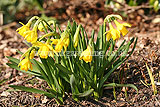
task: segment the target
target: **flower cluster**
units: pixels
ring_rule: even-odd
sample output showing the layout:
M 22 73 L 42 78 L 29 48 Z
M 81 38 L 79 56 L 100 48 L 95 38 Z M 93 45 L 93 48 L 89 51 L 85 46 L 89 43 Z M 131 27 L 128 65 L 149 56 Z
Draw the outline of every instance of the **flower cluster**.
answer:
M 78 25 L 73 19 L 73 23 L 68 22 L 66 29 L 62 30 L 60 26 L 54 21 L 46 21 L 43 19 L 36 16 L 31 18 L 26 25 L 21 23 L 23 26 L 17 29 L 17 31 L 20 35 L 24 37 L 25 42 L 29 47 L 27 51 L 23 53 L 19 62 L 19 59 L 8 57 L 10 61 L 9 66 L 23 72 L 28 71 L 27 73 L 31 74 L 47 82 L 49 88 L 44 88 L 48 91 L 44 91 L 28 87 L 11 85 L 10 87 L 18 89 L 25 91 L 43 94 L 49 97 L 54 98 L 58 104 L 63 104 L 63 98 L 64 98 L 71 93 L 72 97 L 75 101 L 81 100 L 83 96 L 83 98 L 88 98 L 89 95 L 94 97 L 97 100 L 102 96 L 104 87 L 112 87 L 121 86 L 125 87 L 128 86 L 133 88 L 136 90 L 138 89 L 132 84 L 122 84 L 108 83 L 107 81 L 111 74 L 119 67 L 130 57 L 134 50 L 136 46 L 137 40 L 133 37 L 127 44 L 125 40 L 121 43 L 121 45 L 116 47 L 115 44 L 116 40 L 122 36 L 120 35 L 125 36 L 128 32 L 127 27 L 131 27 L 131 25 L 123 21 L 121 16 L 117 15 L 108 15 L 105 19 L 103 25 L 100 25 L 98 33 L 95 37 L 94 30 L 89 38 L 82 25 L 80 24 Z M 109 31 L 106 30 L 107 21 L 109 26 Z
M 112 40 L 116 40 L 120 38 L 121 36 L 120 37 L 121 33 L 124 37 L 128 32 L 128 31 L 125 26 L 130 27 L 131 27 L 131 25 L 123 21 L 122 22 L 122 17 L 118 15 L 108 15 L 105 20 L 107 20 L 108 21 L 110 30 L 105 33 L 106 34 L 107 33 L 106 37 L 108 41 L 112 38 L 114 39 Z
M 30 59 L 31 59 L 36 55 L 35 50 L 38 51 L 37 55 L 39 55 L 41 59 L 42 58 L 47 59 L 48 57 L 49 56 L 54 57 L 54 54 L 58 55 L 57 53 L 62 51 L 63 49 L 64 53 L 65 53 L 70 43 L 70 30 L 67 28 L 66 30 L 56 37 L 55 36 L 56 32 L 54 31 L 53 31 L 49 33 L 47 31 L 52 24 L 56 24 L 55 23 L 54 21 L 47 21 L 49 22 L 44 21 L 40 18 L 36 16 L 35 16 L 31 18 L 25 26 L 23 23 L 21 23 L 23 26 L 17 29 L 17 32 L 22 36 L 23 36 L 26 41 L 31 43 L 32 44 L 32 48 L 28 49 L 24 56 L 23 54 L 21 59 L 23 59 L 19 64 L 18 66 L 21 66 L 21 69 L 27 71 L 30 69 L 32 69 L 32 65 Z M 120 38 L 120 34 L 122 34 L 124 37 L 128 32 L 128 31 L 125 26 L 131 27 L 131 25 L 122 21 L 122 17 L 118 15 L 108 15 L 105 19 L 105 23 L 106 21 L 110 24 L 109 25 L 110 30 L 104 33 L 105 34 L 108 41 L 112 38 L 114 40 L 116 40 Z M 83 60 L 82 59 L 87 63 L 92 61 L 92 57 L 93 51 L 91 43 L 89 45 L 88 43 L 87 49 L 83 51 L 79 57 L 79 60 Z M 79 41 L 79 34 L 81 27 L 81 23 L 77 28 L 73 38 L 74 48 L 77 48 Z M 45 35 L 38 37 L 38 30 L 46 33 Z M 31 25 L 36 19 L 36 21 L 34 24 L 32 29 L 31 30 Z M 46 38 L 47 36 L 47 40 Z

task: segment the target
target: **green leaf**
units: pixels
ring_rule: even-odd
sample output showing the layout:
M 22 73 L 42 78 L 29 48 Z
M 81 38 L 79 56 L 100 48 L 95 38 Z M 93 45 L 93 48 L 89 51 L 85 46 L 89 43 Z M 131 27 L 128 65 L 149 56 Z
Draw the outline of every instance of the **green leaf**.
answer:
M 73 74 L 72 74 L 70 78 L 70 83 L 73 95 L 74 94 L 78 94 L 79 93 L 78 89 L 76 85 L 76 80 Z
M 26 87 L 22 86 L 13 85 L 9 85 L 9 87 L 10 87 L 24 91 L 29 92 L 38 93 L 39 94 L 43 94 L 51 98 L 56 98 L 56 96 L 55 95 L 45 91 L 40 90 L 33 88 Z
M 33 62 L 37 68 L 38 68 L 41 73 L 42 77 L 46 80 L 49 86 L 52 87 L 51 84 L 50 80 L 49 80 L 47 75 L 43 69 L 42 68 L 42 67 L 39 62 L 34 59 L 33 58 Z
M 56 67 L 61 70 L 71 75 L 72 73 L 72 72 L 60 64 L 55 64 Z
M 9 60 L 15 62 L 17 64 L 19 64 L 20 60 L 12 57 L 6 56 Z
M 53 78 L 51 72 L 47 63 L 46 59 L 40 58 L 44 66 L 46 71 L 46 76 L 47 74 L 48 78 L 52 85 L 53 85 Z
M 114 83 L 110 83 L 108 84 L 104 84 L 104 87 L 130 87 L 136 90 L 137 92 L 138 95 L 138 90 L 136 86 L 133 84 L 120 84 Z
M 20 50 L 16 50 L 18 53 L 22 55 L 23 54 Z
M 73 95 L 80 97 L 85 97 L 91 95 L 93 93 L 94 89 L 89 89 L 91 90 L 88 90 L 82 93 L 76 94 Z
M 100 82 L 100 84 L 99 88 L 101 88 L 106 80 L 107 80 L 111 73 L 116 69 L 130 57 L 134 50 L 136 46 L 137 41 L 137 37 L 134 44 L 134 45 L 131 52 L 130 53 L 125 59 L 121 60 L 120 57 L 113 65 L 112 63 L 113 67 L 112 66 L 108 69 L 109 71 L 107 73 Z M 134 39 L 133 37 L 130 42 L 130 46 L 131 44 L 132 42 L 133 44 Z M 127 48 L 127 50 L 128 50 L 128 49 Z
M 19 71 L 23 71 L 22 72 L 34 75 L 42 79 L 43 78 L 40 73 L 41 72 L 34 71 L 28 70 L 30 71 L 25 71 L 20 69 L 17 65 L 9 63 L 7 63 L 8 67 L 9 65 L 10 67 L 15 69 Z

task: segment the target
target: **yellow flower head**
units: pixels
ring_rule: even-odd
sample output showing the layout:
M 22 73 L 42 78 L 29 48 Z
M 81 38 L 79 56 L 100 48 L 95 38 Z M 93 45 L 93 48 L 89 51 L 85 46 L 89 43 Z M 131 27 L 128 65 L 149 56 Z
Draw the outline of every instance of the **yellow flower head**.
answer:
M 55 51 L 57 52 L 61 52 L 62 49 L 64 44 L 63 41 L 59 40 L 55 47 Z
M 82 52 L 80 57 L 79 60 L 83 60 L 82 59 L 87 63 L 92 61 L 92 47 L 88 45 L 86 50 L 85 50 Z
M 109 23 L 109 26 L 110 30 L 105 33 L 107 33 L 106 37 L 109 42 L 110 38 L 113 38 L 113 40 L 116 40 L 120 38 L 120 31 L 115 29 L 115 27 L 114 29 L 111 23 Z
M 128 31 L 125 26 L 130 27 L 131 27 L 131 25 L 127 23 L 121 23 L 119 22 L 123 22 L 122 19 L 122 17 L 118 15 L 108 15 L 105 20 L 107 20 L 108 21 L 110 30 L 104 33 L 106 34 L 107 33 L 106 37 L 109 42 L 110 38 L 113 38 L 113 40 L 116 40 L 120 38 L 121 36 L 120 35 L 121 33 L 124 37 L 128 32 Z
M 37 30 L 37 28 L 35 26 L 32 30 L 28 31 L 27 31 L 24 33 L 25 37 L 25 38 L 27 41 L 33 43 L 31 42 L 36 42 L 38 37 Z
M 16 30 L 21 36 L 25 37 L 25 35 L 24 35 L 26 31 L 29 31 L 30 30 L 31 22 L 28 22 L 25 26 L 24 24 L 20 22 L 20 24 L 24 25 Z
M 66 51 L 68 46 L 70 42 L 69 37 L 69 35 L 67 31 L 66 31 L 61 34 L 61 38 L 59 39 L 51 39 L 52 43 L 50 43 L 56 45 L 55 48 L 56 53 L 57 52 L 61 52 L 61 51 L 63 48 L 64 46 L 64 53 Z
M 114 20 L 115 23 L 117 28 L 116 29 L 120 31 L 124 37 L 128 32 L 128 31 L 125 26 L 130 27 L 131 27 L 131 25 L 127 23 L 121 23 L 123 24 L 120 23 L 116 20 Z
M 18 65 L 18 68 L 20 65 L 20 69 L 23 70 L 28 71 L 30 68 L 32 71 L 32 65 L 28 57 L 27 57 L 21 61 Z
M 52 53 L 56 53 L 58 55 L 53 48 L 53 47 L 48 44 L 48 42 L 45 43 L 37 42 L 32 44 L 34 45 L 32 46 L 36 46 L 39 47 L 38 54 L 40 57 L 45 59 L 48 58 L 48 55 L 52 56 L 53 58 L 54 54 Z

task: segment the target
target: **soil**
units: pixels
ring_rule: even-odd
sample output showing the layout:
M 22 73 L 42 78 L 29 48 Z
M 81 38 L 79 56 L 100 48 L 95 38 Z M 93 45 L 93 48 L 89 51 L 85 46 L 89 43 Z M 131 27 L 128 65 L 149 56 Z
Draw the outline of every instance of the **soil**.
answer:
M 70 95 L 64 100 L 64 106 L 69 107 L 75 106 L 84 107 L 100 107 L 129 106 L 148 106 L 146 107 L 160 106 L 160 85 L 159 87 L 160 76 L 160 21 L 157 22 L 155 21 L 160 19 L 160 15 L 151 10 L 150 10 L 149 14 L 146 14 L 146 8 L 132 8 L 132 12 L 126 12 L 128 17 L 124 17 L 124 20 L 132 24 L 132 28 L 129 29 L 130 33 L 125 37 L 120 39 L 116 44 L 117 46 L 121 43 L 124 38 L 128 40 L 132 37 L 138 37 L 138 40 L 136 48 L 132 56 L 119 68 L 113 73 L 110 79 L 111 83 L 113 77 L 115 78 L 119 73 L 123 73 L 123 78 L 122 76 L 120 83 L 133 84 L 138 87 L 138 95 L 135 90 L 131 88 L 126 88 L 127 95 L 124 88 L 116 88 L 116 100 L 113 94 L 113 88 L 105 88 L 103 96 L 99 101 L 95 101 L 92 97 L 87 100 L 84 100 L 77 102 L 72 99 Z M 23 42 L 23 38 L 17 34 L 16 29 L 20 26 L 17 22 L 28 16 L 39 15 L 42 13 L 35 10 L 30 11 L 24 9 L 23 11 L 19 12 L 15 15 L 17 21 L 6 25 L 0 26 L 0 107 L 20 106 L 24 106 L 26 107 L 30 106 L 43 107 L 58 106 L 55 100 L 44 96 L 43 95 L 20 91 L 15 91 L 7 85 L 21 85 L 43 89 L 43 87 L 47 87 L 47 84 L 31 75 L 27 75 L 21 72 L 14 69 L 8 67 L 6 64 L 9 60 L 5 56 L 11 56 L 17 58 L 21 57 L 16 50 L 18 49 L 23 52 L 27 51 L 27 46 Z M 68 0 L 64 1 L 62 0 L 58 0 L 58 2 L 54 2 L 50 0 L 46 2 L 44 7 L 46 15 L 52 17 L 56 18 L 62 27 L 65 27 L 67 24 L 67 20 L 71 20 L 73 18 L 79 24 L 81 23 L 90 36 L 92 29 L 98 30 L 99 24 L 102 24 L 104 19 L 106 15 L 111 14 L 115 14 L 119 12 L 115 12 L 110 8 L 105 8 L 104 2 L 100 0 L 87 0 L 89 1 L 81 0 Z M 146 68 L 146 63 L 148 64 L 153 74 L 156 85 L 157 90 L 158 94 L 154 95 L 150 81 L 149 75 Z M 125 8 L 131 8 L 128 6 L 123 9 L 125 12 Z M 29 15 L 24 13 L 29 12 Z

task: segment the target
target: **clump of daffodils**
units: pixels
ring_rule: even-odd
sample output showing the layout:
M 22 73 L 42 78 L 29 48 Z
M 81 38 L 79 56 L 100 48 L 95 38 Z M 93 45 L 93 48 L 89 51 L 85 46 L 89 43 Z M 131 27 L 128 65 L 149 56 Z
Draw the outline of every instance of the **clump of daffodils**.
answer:
M 40 18 L 36 16 L 35 16 L 31 18 L 26 25 L 22 23 L 21 23 L 23 26 L 17 29 L 17 32 L 22 36 L 23 36 L 26 41 L 32 44 L 32 47 L 28 49 L 28 51 L 22 55 L 21 61 L 18 66 L 20 66 L 21 69 L 26 71 L 33 68 L 30 60 L 36 55 L 38 55 L 41 58 L 47 59 L 49 57 L 47 56 L 54 57 L 55 53 L 58 57 L 58 53 L 62 51 L 66 52 L 71 40 L 70 39 L 70 32 L 68 28 L 57 37 L 55 36 L 56 32 L 55 31 L 51 32 L 48 33 L 48 28 L 49 30 L 50 25 L 55 24 L 55 21 L 48 21 L 48 23 L 47 23 Z M 120 38 L 122 34 L 124 37 L 128 32 L 127 28 L 126 30 L 126 25 L 127 27 L 131 27 L 131 25 L 123 21 L 121 16 L 117 15 L 109 15 L 105 18 L 104 23 L 108 22 L 109 26 L 109 31 L 107 31 L 104 33 L 106 36 L 107 41 L 108 41 L 112 38 L 114 40 L 116 40 Z M 93 46 L 89 43 L 86 49 L 80 54 L 79 59 L 79 60 L 83 60 L 87 63 L 92 61 L 93 50 Z M 77 28 L 73 38 L 73 43 L 74 48 L 77 48 L 79 41 L 79 34 L 81 27 L 81 23 Z M 40 36 L 38 36 L 38 30 L 41 32 L 45 32 L 47 34 Z M 42 40 L 47 37 L 47 40 L 43 41 Z M 32 28 L 31 27 L 32 24 L 34 24 Z M 34 23 L 32 22 L 37 21 Z M 53 37 L 53 38 L 50 37 L 54 36 Z M 37 54 L 36 53 L 37 50 Z
M 128 59 L 133 52 L 136 46 L 137 40 L 133 37 L 127 44 L 124 40 L 120 46 L 115 48 L 115 43 L 121 36 L 125 36 L 128 32 L 127 27 L 131 27 L 131 25 L 123 21 L 121 16 L 117 15 L 108 15 L 105 19 L 103 25 L 100 26 L 97 37 L 95 37 L 93 32 L 90 39 L 81 24 L 78 25 L 74 20 L 72 25 L 69 21 L 66 29 L 62 30 L 58 24 L 54 21 L 46 21 L 36 16 L 32 17 L 27 24 L 21 23 L 22 27 L 18 28 L 17 31 L 24 38 L 25 42 L 29 46 L 28 50 L 24 53 L 22 55 L 19 63 L 19 60 L 15 58 L 9 57 L 10 61 L 9 66 L 18 70 L 20 68 L 22 72 L 26 71 L 31 74 L 46 81 L 49 87 L 46 88 L 47 91 L 44 91 L 28 87 L 11 85 L 10 87 L 18 89 L 25 91 L 43 94 L 49 97 L 54 98 L 58 104 L 63 104 L 63 98 L 70 93 L 72 94 L 72 98 L 77 101 L 83 98 L 81 97 L 88 98 L 89 95 L 94 97 L 97 100 L 102 96 L 104 87 L 108 86 L 113 87 L 120 85 L 113 83 L 106 84 L 109 77 L 112 73 L 114 71 Z M 137 90 L 137 88 L 133 85 L 120 84 L 121 86 L 129 86 Z M 106 31 L 106 22 L 109 26 L 109 31 Z M 131 51 L 130 48 L 132 43 L 134 44 Z

